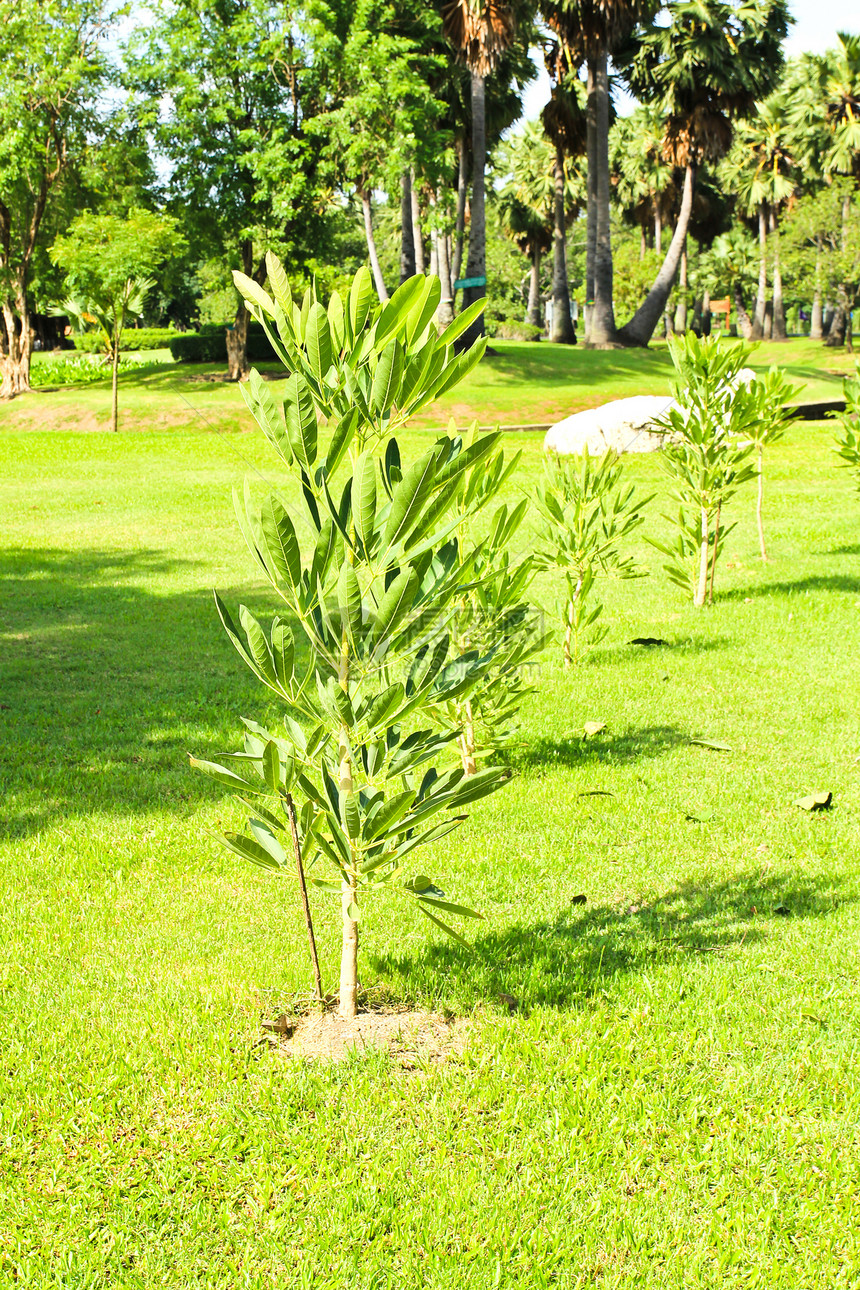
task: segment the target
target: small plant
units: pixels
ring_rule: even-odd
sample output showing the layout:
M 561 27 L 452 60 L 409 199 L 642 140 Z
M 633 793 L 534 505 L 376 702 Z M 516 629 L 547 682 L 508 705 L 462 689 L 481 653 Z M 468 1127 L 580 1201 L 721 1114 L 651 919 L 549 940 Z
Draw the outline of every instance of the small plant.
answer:
M 478 543 L 472 576 L 466 580 L 451 621 L 452 642 L 457 651 L 467 657 L 471 652 L 491 659 L 491 666 L 468 697 L 454 701 L 446 717 L 463 730 L 458 739 L 463 770 L 469 775 L 477 772 L 477 757 L 508 746 L 516 734 L 519 706 L 529 688 L 526 670 L 547 642 L 538 616 L 523 599 L 535 573 L 534 558 L 514 559 L 508 547 L 528 508 L 528 499 L 522 499 L 514 508 L 501 504 L 493 515 L 484 540 Z M 519 451 L 507 462 L 500 446 L 490 456 L 467 469 L 464 487 L 455 507 L 460 520 L 456 536 L 465 560 L 474 547 L 473 516 L 484 514 L 490 501 L 498 495 L 522 459 Z M 466 443 L 471 445 L 477 437 L 477 425 L 473 422 Z
M 841 460 L 841 464 L 854 472 L 856 488 L 860 493 L 860 364 L 853 378 L 846 379 L 843 384 L 846 404 L 846 411 L 839 416 L 841 429 L 836 438 L 836 451 Z
M 442 294 L 438 278 L 413 277 L 382 308 L 366 268 L 358 271 L 345 298 L 335 292 L 326 308 L 309 289 L 301 302 L 293 301 L 281 262 L 268 257 L 270 296 L 251 279 L 236 273 L 236 285 L 290 373 L 278 392 L 253 372 L 242 392 L 259 426 L 300 487 L 302 517 L 311 539 L 302 551 L 291 507 L 273 492 L 257 508 L 248 489 L 236 501 L 237 517 L 252 555 L 288 610 L 265 630 L 243 605 L 236 624 L 224 603 L 216 600 L 224 627 L 243 660 L 284 704 L 283 725 L 274 733 L 248 720 L 243 749 L 217 763 L 192 763 L 238 793 L 252 813 L 246 834 L 224 834 L 225 844 L 240 856 L 279 872 L 287 867 L 287 844 L 312 884 L 340 899 L 342 939 L 338 1011 L 346 1019 L 356 1014 L 359 919 L 367 901 L 383 892 L 397 894 L 459 941 L 446 916 L 481 917 L 449 899 L 426 875 L 409 871 L 412 853 L 458 827 L 470 803 L 502 786 L 509 772 L 492 766 L 467 777 L 462 766 L 439 769 L 464 729 L 450 714 L 477 692 L 494 664 L 494 649 L 464 648 L 452 626 L 468 584 L 484 584 L 483 551 L 503 537 L 494 531 L 479 547 L 462 539 L 462 525 L 483 507 L 493 491 L 468 485 L 481 464 L 504 474 L 497 433 L 472 438 L 445 435 L 410 464 L 403 463 L 394 429 L 465 376 L 484 354 L 484 340 L 457 356 L 453 344 L 481 313 L 480 300 L 438 336 L 433 321 Z M 289 620 L 295 621 L 306 647 L 297 646 Z
M 787 406 L 790 399 L 800 392 L 802 385 L 795 385 L 786 380 L 779 368 L 773 367 L 763 376 L 757 377 L 750 387 L 755 404 L 756 416 L 750 427 L 749 434 L 756 452 L 758 485 L 756 512 L 761 558 L 764 563 L 768 561 L 763 520 L 764 475 L 764 449 L 782 438 L 793 417 Z
M 111 370 L 107 359 L 90 354 L 40 355 L 31 367 L 31 384 L 34 389 L 60 385 L 86 385 L 107 379 Z M 120 374 L 154 365 L 154 360 L 120 359 L 116 367 Z
M 610 451 L 597 461 L 586 452 L 570 457 L 551 456 L 545 461 L 546 482 L 536 490 L 535 501 L 542 518 L 536 558 L 541 569 L 556 568 L 563 570 L 567 591 L 562 607 L 564 665 L 569 667 L 604 638 L 609 628 L 598 622 L 604 606 L 592 596 L 599 574 L 610 574 L 619 578 L 639 577 L 643 573 L 623 551 L 623 545 L 633 530 L 643 523 L 642 509 L 652 498 L 637 499 L 633 485 L 622 484 L 622 469 L 616 453 Z
M 759 415 L 755 394 L 743 384 L 741 373 L 752 351 L 741 344 L 721 345 L 718 337 L 700 339 L 691 333 L 669 343 L 677 375 L 674 388 L 675 403 L 659 422 L 669 434 L 662 453 L 665 466 L 676 481 L 674 495 L 680 505 L 677 515 L 664 517 L 676 526 L 676 537 L 673 543 L 650 542 L 670 559 L 664 567 L 670 579 L 693 597 L 695 607 L 712 603 L 716 566 L 726 536 L 735 525 L 725 526 L 722 511 L 740 486 L 756 476 L 750 461 Z

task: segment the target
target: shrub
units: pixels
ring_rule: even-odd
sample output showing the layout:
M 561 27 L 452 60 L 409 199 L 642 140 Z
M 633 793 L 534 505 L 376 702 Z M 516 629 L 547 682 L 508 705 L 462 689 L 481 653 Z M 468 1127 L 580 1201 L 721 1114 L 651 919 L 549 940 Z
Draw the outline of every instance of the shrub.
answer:
M 538 537 L 537 562 L 544 569 L 557 568 L 563 571 L 566 587 L 561 616 L 564 625 L 563 658 L 566 667 L 579 660 L 584 652 L 604 639 L 608 629 L 598 622 L 603 610 L 602 602 L 592 597 L 596 581 L 602 573 L 626 579 L 643 575 L 621 548 L 631 532 L 644 521 L 640 511 L 652 498 L 637 499 L 633 485 L 622 486 L 622 469 L 613 450 L 596 461 L 586 452 L 570 457 L 549 456 L 545 463 L 546 482 L 536 490 L 536 504 L 542 519 Z
M 84 385 L 111 378 L 110 364 L 101 356 L 85 354 L 62 355 L 41 357 L 31 365 L 31 385 L 35 388 L 62 385 Z M 123 359 L 118 365 L 118 373 L 138 370 L 142 367 L 154 365 L 153 360 Z
M 170 347 L 172 341 L 179 337 L 194 333 L 180 333 L 170 328 L 127 328 L 123 333 L 120 346 L 121 352 L 129 352 L 146 351 Z M 104 351 L 104 343 L 99 334 L 94 331 L 72 337 L 76 351 L 87 353 L 99 353 Z
M 740 486 L 755 476 L 750 460 L 753 435 L 760 415 L 755 394 L 741 382 L 740 374 L 752 351 L 743 344 L 721 345 L 719 336 L 701 340 L 691 333 L 670 341 L 670 351 L 677 375 L 673 390 L 676 403 L 659 422 L 670 434 L 662 453 L 664 464 L 677 483 L 674 495 L 680 505 L 676 516 L 667 517 L 677 530 L 674 543 L 651 543 L 670 559 L 664 567 L 673 583 L 692 593 L 694 606 L 701 607 L 712 601 L 716 567 L 724 539 L 735 525 L 726 526 L 721 512 Z

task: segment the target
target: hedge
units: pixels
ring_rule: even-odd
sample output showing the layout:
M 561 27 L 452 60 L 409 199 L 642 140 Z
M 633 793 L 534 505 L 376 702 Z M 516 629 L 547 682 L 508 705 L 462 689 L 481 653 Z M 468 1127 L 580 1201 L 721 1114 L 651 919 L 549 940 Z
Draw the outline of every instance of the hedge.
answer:
M 176 362 L 202 363 L 226 362 L 226 336 L 227 324 L 205 324 L 198 333 L 174 334 L 174 339 L 169 343 L 172 356 Z M 252 321 L 249 325 L 248 348 L 248 357 L 251 362 L 267 362 L 276 361 L 277 357 L 266 336 L 262 325 Z
M 173 340 L 184 335 L 194 335 L 194 333 L 179 333 L 175 329 L 163 328 L 126 328 L 123 334 L 120 350 L 125 352 L 134 351 L 147 351 L 162 348 L 168 348 Z M 76 350 L 89 353 L 101 352 L 103 345 L 99 334 L 92 332 L 81 336 L 73 337 Z

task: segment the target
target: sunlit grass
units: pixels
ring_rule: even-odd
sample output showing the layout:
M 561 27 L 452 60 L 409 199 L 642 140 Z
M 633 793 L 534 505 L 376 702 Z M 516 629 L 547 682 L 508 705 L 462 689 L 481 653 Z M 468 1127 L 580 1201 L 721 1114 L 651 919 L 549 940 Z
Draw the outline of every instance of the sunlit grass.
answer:
M 231 801 L 186 768 L 185 751 L 211 755 L 234 744 L 240 714 L 275 717 L 274 708 L 222 638 L 208 589 L 268 608 L 230 511 L 229 488 L 244 475 L 279 477 L 270 452 L 256 436 L 35 434 L 0 437 L 0 503 L 4 517 L 0 599 L 0 785 L 2 789 L 0 1285 L 42 1287 L 466 1288 L 520 1287 L 849 1287 L 860 1283 L 860 1080 L 858 1070 L 860 513 L 847 476 L 836 470 L 828 425 L 799 425 L 769 454 L 767 528 L 773 563 L 758 561 L 751 493 L 740 494 L 713 610 L 695 613 L 661 575 L 657 553 L 638 545 L 651 577 L 607 586 L 608 639 L 586 664 L 566 674 L 549 651 L 525 711 L 512 786 L 477 806 L 469 823 L 419 861 L 449 892 L 485 911 L 471 958 L 394 904 L 372 910 L 362 931 L 364 987 L 474 1019 L 463 1055 L 407 1072 L 379 1056 L 334 1069 L 291 1065 L 259 1041 L 261 1023 L 311 985 L 296 893 L 221 850 L 211 831 L 240 817 Z M 320 897 L 315 904 L 326 980 L 335 978 L 337 946 L 335 911 Z M 625 463 L 647 492 L 666 487 L 654 457 Z M 526 449 L 514 492 L 539 471 L 539 440 L 511 439 Z M 792 804 L 799 795 L 830 788 L 834 808 L 811 816 Z M 661 531 L 661 502 L 652 503 L 644 534 Z M 556 592 L 544 581 L 537 591 L 551 619 Z M 656 650 L 628 645 L 635 635 L 666 639 Z M 725 753 L 690 743 L 701 736 L 731 745 Z M 606 731 L 584 741 L 587 719 L 606 721 Z

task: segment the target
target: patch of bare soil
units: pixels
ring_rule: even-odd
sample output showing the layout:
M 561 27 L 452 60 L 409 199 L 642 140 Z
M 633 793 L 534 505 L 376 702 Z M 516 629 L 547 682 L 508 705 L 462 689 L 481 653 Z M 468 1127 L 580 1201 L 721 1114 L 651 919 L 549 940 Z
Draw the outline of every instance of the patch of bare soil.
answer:
M 448 1020 L 441 1014 L 422 1011 L 369 1010 L 358 1012 L 356 1019 L 345 1021 L 334 1012 L 310 1013 L 300 1017 L 283 1017 L 266 1029 L 282 1035 L 281 1051 L 292 1057 L 320 1060 L 341 1061 L 354 1051 L 380 1050 L 388 1053 L 407 1070 L 426 1060 L 441 1060 L 463 1050 L 468 1027 L 462 1019 Z

